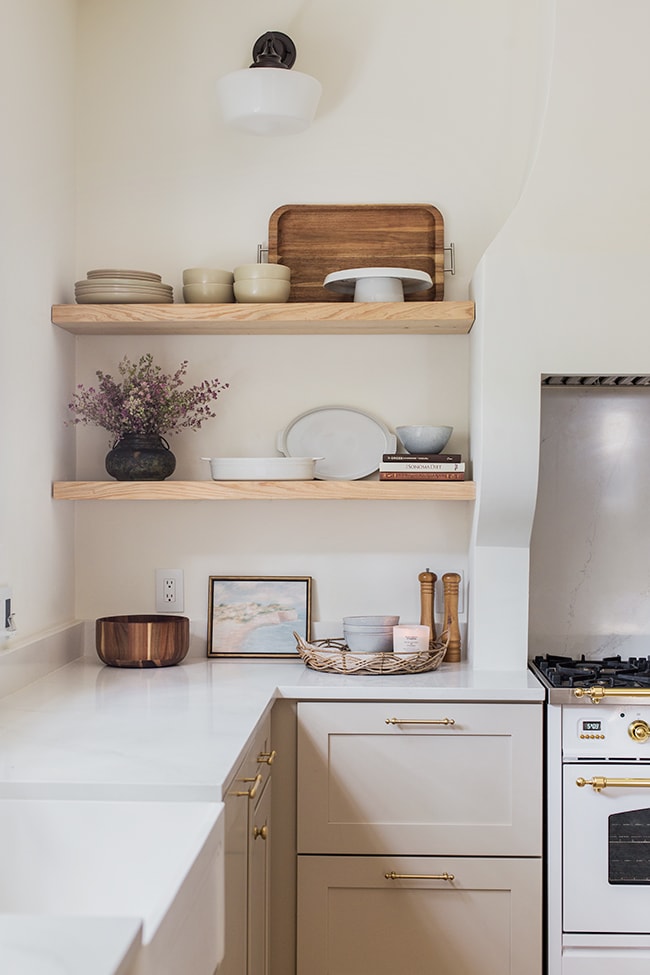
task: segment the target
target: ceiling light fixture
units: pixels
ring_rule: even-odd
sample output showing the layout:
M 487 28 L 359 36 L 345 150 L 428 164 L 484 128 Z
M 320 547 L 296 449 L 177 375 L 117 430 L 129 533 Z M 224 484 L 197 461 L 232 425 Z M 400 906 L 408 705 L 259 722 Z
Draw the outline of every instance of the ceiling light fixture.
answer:
M 253 47 L 253 62 L 248 69 L 237 70 L 220 78 L 217 83 L 217 93 L 223 115 L 227 123 L 258 135 L 286 135 L 301 132 L 309 126 L 314 117 L 322 89 L 321 82 L 309 75 L 291 70 L 296 58 L 295 44 L 286 34 L 270 30 L 258 38 Z

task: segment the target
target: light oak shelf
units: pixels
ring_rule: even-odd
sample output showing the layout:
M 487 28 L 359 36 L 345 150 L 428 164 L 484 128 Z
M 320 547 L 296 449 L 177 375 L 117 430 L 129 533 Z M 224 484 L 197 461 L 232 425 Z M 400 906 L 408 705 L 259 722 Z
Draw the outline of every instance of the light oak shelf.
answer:
M 376 500 L 473 501 L 476 495 L 476 487 L 473 481 L 453 482 L 381 482 L 377 480 L 333 481 L 194 481 L 167 480 L 163 481 L 56 481 L 53 486 L 53 497 L 58 500 L 174 500 L 178 501 L 199 500 Z
M 443 301 L 384 303 L 350 302 L 247 304 L 234 303 L 226 304 L 65 304 L 52 306 L 52 321 L 54 325 L 78 335 L 181 334 L 195 335 L 228 334 L 250 335 L 271 334 L 301 335 L 306 334 L 468 334 L 474 322 L 475 306 L 472 301 Z

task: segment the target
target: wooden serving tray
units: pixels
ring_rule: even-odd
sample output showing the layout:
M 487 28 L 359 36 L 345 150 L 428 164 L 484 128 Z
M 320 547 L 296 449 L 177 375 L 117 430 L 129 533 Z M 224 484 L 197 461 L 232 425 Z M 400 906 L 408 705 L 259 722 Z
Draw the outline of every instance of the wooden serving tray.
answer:
M 433 205 L 421 204 L 297 205 L 282 205 L 272 213 L 269 223 L 268 261 L 291 267 L 291 283 L 290 302 L 318 302 L 347 300 L 345 296 L 325 289 L 323 283 L 325 276 L 336 271 L 361 267 L 397 267 L 428 271 L 434 284 L 430 289 L 405 296 L 407 301 L 444 300 L 444 223 L 440 211 Z

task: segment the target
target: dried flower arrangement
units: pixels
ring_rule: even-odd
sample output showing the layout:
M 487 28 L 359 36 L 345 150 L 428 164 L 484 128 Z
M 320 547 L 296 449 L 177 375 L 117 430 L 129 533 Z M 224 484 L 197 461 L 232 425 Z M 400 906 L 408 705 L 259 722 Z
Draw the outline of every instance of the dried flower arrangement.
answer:
M 205 380 L 193 386 L 182 388 L 189 361 L 184 360 L 173 374 L 164 373 L 159 365 L 154 364 L 153 355 L 149 353 L 140 357 L 139 362 L 132 362 L 125 356 L 119 364 L 120 379 L 116 380 L 109 374 L 97 369 L 98 387 L 79 385 L 68 407 L 74 416 L 70 424 L 91 424 L 104 428 L 112 434 L 115 443 L 128 434 L 153 435 L 175 434 L 184 429 L 198 430 L 205 420 L 216 416 L 211 404 L 230 385 L 217 379 Z

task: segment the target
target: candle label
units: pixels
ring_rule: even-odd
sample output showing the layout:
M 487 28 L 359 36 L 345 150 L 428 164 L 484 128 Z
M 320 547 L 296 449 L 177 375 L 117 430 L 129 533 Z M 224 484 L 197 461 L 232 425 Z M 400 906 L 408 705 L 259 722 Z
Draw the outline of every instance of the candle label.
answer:
M 412 653 L 425 652 L 429 649 L 430 634 L 430 630 L 429 626 L 412 624 L 414 625 L 401 625 L 393 627 L 393 650 L 397 653 Z

